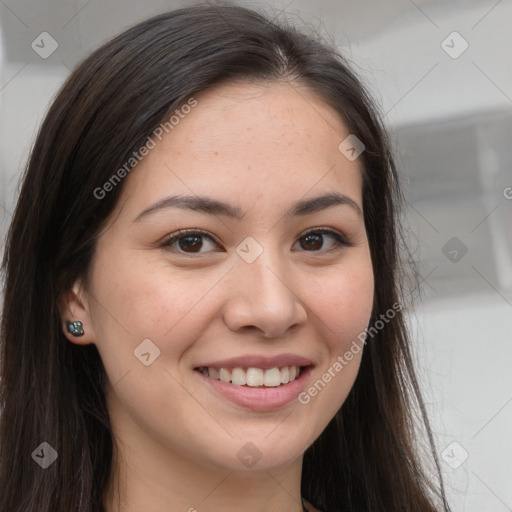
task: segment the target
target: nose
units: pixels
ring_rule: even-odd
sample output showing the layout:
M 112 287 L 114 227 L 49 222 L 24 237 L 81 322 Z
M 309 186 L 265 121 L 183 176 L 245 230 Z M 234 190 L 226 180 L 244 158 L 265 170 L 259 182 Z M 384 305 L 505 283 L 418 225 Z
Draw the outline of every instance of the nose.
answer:
M 258 330 L 267 338 L 283 336 L 291 328 L 304 324 L 307 320 L 307 312 L 299 293 L 297 279 L 289 268 L 276 257 L 272 257 L 267 250 L 252 263 L 248 263 L 239 258 L 231 272 L 229 296 L 224 308 L 224 322 L 233 331 L 240 332 L 246 330 Z

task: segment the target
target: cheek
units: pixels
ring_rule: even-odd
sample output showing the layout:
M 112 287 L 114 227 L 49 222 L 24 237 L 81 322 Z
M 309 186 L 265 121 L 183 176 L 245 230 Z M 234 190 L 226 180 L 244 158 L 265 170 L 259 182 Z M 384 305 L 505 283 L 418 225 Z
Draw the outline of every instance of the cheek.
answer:
M 191 421 L 186 412 L 191 406 L 190 394 L 180 383 L 180 374 L 177 366 L 184 354 L 192 347 L 212 321 L 215 313 L 210 293 L 226 271 L 205 273 L 201 278 L 193 277 L 182 270 L 171 271 L 169 267 L 159 262 L 137 264 L 133 261 L 119 259 L 116 266 L 99 261 L 95 271 L 94 294 L 99 299 L 95 303 L 94 325 L 98 348 L 110 382 L 112 413 L 121 415 L 127 410 L 131 417 L 143 422 L 142 418 L 150 419 L 149 424 L 158 426 L 162 411 L 171 411 L 175 420 L 184 425 Z
M 323 342 L 321 364 L 316 370 L 316 375 L 299 399 L 300 404 L 310 409 L 308 417 L 314 418 L 315 430 L 322 430 L 343 404 L 351 389 L 357 376 L 364 348 L 362 338 L 370 320 L 373 305 L 374 287 L 374 279 L 370 259 L 364 257 L 344 269 L 334 273 L 322 280 L 322 294 L 311 295 L 309 302 L 311 306 L 314 320 Z
M 223 275 L 205 274 L 201 279 L 193 278 L 184 271 L 171 271 L 168 267 L 147 258 L 145 262 L 140 258 L 120 258 L 113 264 L 107 257 L 98 262 L 94 270 L 93 293 L 93 318 L 96 343 L 111 383 L 116 383 L 128 373 L 142 382 L 155 367 L 176 365 L 182 355 L 201 334 L 206 324 L 211 321 L 211 308 L 208 309 L 208 294 Z M 137 357 L 138 347 L 150 347 L 150 361 L 156 356 L 157 365 L 144 366 Z
M 373 307 L 374 287 L 374 279 L 370 258 L 365 256 L 355 260 L 354 264 L 349 265 L 337 272 L 332 272 L 323 279 L 321 287 L 309 301 L 314 313 L 324 325 L 327 333 L 328 346 L 331 352 L 344 351 L 349 344 L 367 327 Z

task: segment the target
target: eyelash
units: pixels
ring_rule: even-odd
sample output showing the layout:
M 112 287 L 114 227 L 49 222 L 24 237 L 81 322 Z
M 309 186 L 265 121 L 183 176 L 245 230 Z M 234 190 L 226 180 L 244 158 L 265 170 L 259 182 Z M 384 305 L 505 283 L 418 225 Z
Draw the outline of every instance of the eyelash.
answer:
M 329 235 L 334 238 L 336 247 L 326 250 L 317 250 L 309 251 L 305 250 L 305 252 L 326 252 L 328 253 L 346 247 L 350 247 L 354 245 L 345 238 L 345 237 L 336 231 L 325 228 L 314 228 L 304 233 L 298 240 L 299 240 L 313 234 L 318 235 Z M 217 244 L 219 243 L 208 233 L 202 230 L 194 229 L 189 229 L 185 230 L 180 230 L 167 236 L 161 246 L 165 248 L 171 248 L 171 245 L 183 238 L 194 236 L 199 236 L 207 238 Z M 196 253 L 193 252 L 189 253 L 184 251 L 174 249 L 174 251 L 184 255 L 191 255 L 189 256 L 205 254 L 200 252 Z

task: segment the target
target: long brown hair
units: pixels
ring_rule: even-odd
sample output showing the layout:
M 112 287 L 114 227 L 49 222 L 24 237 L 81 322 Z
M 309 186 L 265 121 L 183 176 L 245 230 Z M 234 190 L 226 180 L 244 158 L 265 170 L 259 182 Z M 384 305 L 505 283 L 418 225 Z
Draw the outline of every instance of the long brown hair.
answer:
M 42 124 L 23 177 L 22 188 L 7 238 L 2 268 L 5 272 L 4 299 L 1 330 L 0 423 L 0 512 L 95 512 L 103 510 L 102 496 L 111 473 L 115 446 L 104 393 L 105 371 L 95 345 L 79 346 L 66 341 L 57 305 L 59 297 L 79 278 L 86 279 L 97 239 L 122 190 L 123 181 L 100 200 L 93 195 L 168 116 L 195 93 L 228 80 L 288 81 L 305 85 L 339 113 L 350 131 L 367 146 L 360 158 L 363 175 L 363 207 L 375 278 L 375 292 L 371 326 L 401 299 L 400 232 L 397 215 L 401 199 L 389 138 L 379 116 L 378 110 L 344 58 L 326 42 L 247 8 L 224 3 L 215 5 L 197 5 L 158 15 L 125 31 L 95 51 L 73 71 L 54 100 Z M 414 371 L 410 345 L 401 310 L 367 344 L 355 384 L 340 410 L 304 455 L 301 486 L 303 495 L 324 512 L 421 512 L 448 511 L 433 439 Z M 41 442 L 48 442 L 58 453 L 58 461 L 43 471 L 30 457 Z M 429 471 L 424 470 L 418 426 L 428 435 Z

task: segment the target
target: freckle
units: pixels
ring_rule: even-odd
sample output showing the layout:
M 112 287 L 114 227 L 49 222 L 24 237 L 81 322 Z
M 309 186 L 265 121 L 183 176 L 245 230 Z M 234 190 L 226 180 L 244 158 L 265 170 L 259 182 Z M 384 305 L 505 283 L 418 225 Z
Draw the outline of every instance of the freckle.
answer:
M 216 151 L 215 150 L 214 155 L 218 155 L 218 152 Z

